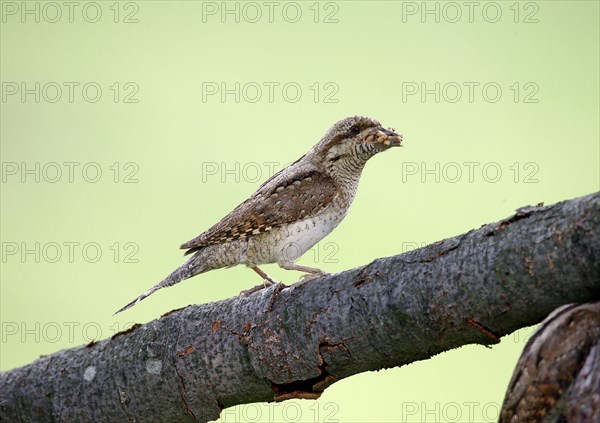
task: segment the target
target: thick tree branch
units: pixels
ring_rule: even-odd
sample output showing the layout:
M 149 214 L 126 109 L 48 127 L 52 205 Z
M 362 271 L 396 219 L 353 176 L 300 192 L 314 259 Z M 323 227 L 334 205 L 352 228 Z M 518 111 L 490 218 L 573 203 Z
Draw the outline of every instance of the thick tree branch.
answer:
M 277 285 L 245 297 L 231 298 L 220 302 L 187 307 L 104 341 L 48 355 L 26 366 L 0 374 L 0 420 L 14 422 L 203 422 L 217 418 L 222 408 L 244 403 L 302 398 L 316 398 L 331 383 L 360 372 L 404 365 L 468 343 L 490 344 L 519 328 L 540 322 L 550 311 L 563 304 L 600 299 L 600 193 L 545 207 L 525 207 L 506 220 L 401 255 L 376 260 L 365 266 L 290 287 Z

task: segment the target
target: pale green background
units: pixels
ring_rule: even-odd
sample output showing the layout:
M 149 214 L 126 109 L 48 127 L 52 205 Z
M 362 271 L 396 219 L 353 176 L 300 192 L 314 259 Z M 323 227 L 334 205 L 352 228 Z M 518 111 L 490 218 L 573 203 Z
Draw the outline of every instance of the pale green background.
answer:
M 394 255 L 411 245 L 436 241 L 508 216 L 516 207 L 542 202 L 551 203 L 599 190 L 598 1 L 537 2 L 536 24 L 521 22 L 534 6 L 520 5 L 519 23 L 514 23 L 513 2 L 499 2 L 503 15 L 498 23 L 486 23 L 478 6 L 471 24 L 463 6 L 463 19 L 455 23 L 402 15 L 402 1 L 337 1 L 336 23 L 315 23 L 310 2 L 299 2 L 304 14 L 298 23 L 288 23 L 281 17 L 282 2 L 270 24 L 266 16 L 256 24 L 211 16 L 203 23 L 201 1 L 138 1 L 137 23 L 114 23 L 111 2 L 101 4 L 103 14 L 98 24 L 84 22 L 79 6 L 71 24 L 65 15 L 58 24 L 3 15 L 1 53 L 1 82 L 33 83 L 97 82 L 104 90 L 98 103 L 85 102 L 78 89 L 71 104 L 65 91 L 57 104 L 12 96 L 2 103 L 1 140 L 2 163 L 81 162 L 72 184 L 65 175 L 56 184 L 8 175 L 2 185 L 1 242 L 27 245 L 72 242 L 97 242 L 103 250 L 98 263 L 86 263 L 77 247 L 73 263 L 68 262 L 66 246 L 58 263 L 36 262 L 33 257 L 6 256 L 1 263 L 1 370 L 23 365 L 44 354 L 86 343 L 100 326 L 102 339 L 131 322 L 147 322 L 174 308 L 228 298 L 257 283 L 256 274 L 242 267 L 212 272 L 160 292 L 116 318 L 111 314 L 183 262 L 178 246 L 210 226 L 250 194 L 270 174 L 264 162 L 290 163 L 308 150 L 334 121 L 352 114 L 370 115 L 405 134 L 405 147 L 377 156 L 367 166 L 353 207 L 344 223 L 300 262 L 334 272 L 368 263 L 375 257 Z M 531 328 L 509 336 L 492 349 L 471 345 L 410 366 L 358 375 L 335 384 L 317 401 L 238 407 L 225 411 L 222 421 L 252 420 L 259 413 L 263 421 L 294 421 L 300 409 L 300 421 L 422 421 L 448 420 L 489 421 L 495 418 L 514 365 Z M 231 95 L 224 104 L 215 96 L 202 103 L 202 82 L 299 83 L 304 92 L 297 103 L 286 102 L 277 91 L 274 101 L 234 102 Z M 497 82 L 504 90 L 497 104 L 484 101 L 478 89 L 473 102 L 421 101 L 417 95 L 402 101 L 402 83 Z M 466 166 L 459 182 L 407 175 L 402 166 L 434 167 L 439 161 L 441 168 L 449 163 L 478 162 L 473 182 L 469 182 Z M 223 162 L 232 169 L 259 165 L 263 176 L 258 181 L 203 175 L 203 165 Z M 115 82 L 138 84 L 137 104 L 114 103 L 109 87 Z M 514 102 L 509 86 L 516 82 L 538 84 L 537 103 Z M 114 183 L 110 165 L 136 162 L 138 183 Z M 312 83 L 337 83 L 337 103 L 313 102 Z M 109 247 L 116 242 L 138 244 L 137 264 L 123 262 L 123 247 L 117 264 Z M 97 162 L 104 172 L 98 184 L 84 182 L 79 169 L 87 162 Z M 481 169 L 485 163 L 496 163 L 504 173 L 495 184 L 482 178 Z M 297 274 L 266 265 L 272 276 L 293 283 Z M 524 165 L 533 161 L 537 182 L 525 183 Z M 515 183 L 512 164 L 522 168 Z M 129 10 L 121 3 L 120 21 Z M 326 13 L 322 2 L 320 22 Z

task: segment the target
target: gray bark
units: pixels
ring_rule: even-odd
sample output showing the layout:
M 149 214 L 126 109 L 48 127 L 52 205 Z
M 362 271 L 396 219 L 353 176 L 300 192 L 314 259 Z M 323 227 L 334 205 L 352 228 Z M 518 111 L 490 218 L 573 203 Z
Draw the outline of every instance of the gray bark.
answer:
M 216 419 L 223 408 L 246 403 L 302 398 L 317 398 L 328 385 L 360 372 L 404 365 L 467 344 L 491 344 L 515 330 L 540 322 L 547 314 L 562 304 L 585 302 L 600 299 L 600 192 L 547 207 L 539 206 L 522 208 L 509 218 L 398 256 L 378 259 L 365 266 L 290 287 L 273 286 L 250 295 L 180 309 L 98 343 L 62 351 L 41 358 L 32 363 L 0 374 L 0 420 L 11 422 L 201 422 Z

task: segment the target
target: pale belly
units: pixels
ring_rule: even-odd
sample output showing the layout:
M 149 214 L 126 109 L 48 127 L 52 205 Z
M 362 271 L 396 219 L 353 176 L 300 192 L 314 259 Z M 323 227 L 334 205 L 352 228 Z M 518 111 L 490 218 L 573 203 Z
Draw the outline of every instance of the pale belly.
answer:
M 248 243 L 246 263 L 250 265 L 257 265 L 265 263 L 286 262 L 294 262 L 307 251 L 332 231 L 345 218 L 345 213 L 336 213 L 330 212 L 281 227 L 272 232 L 251 238 Z

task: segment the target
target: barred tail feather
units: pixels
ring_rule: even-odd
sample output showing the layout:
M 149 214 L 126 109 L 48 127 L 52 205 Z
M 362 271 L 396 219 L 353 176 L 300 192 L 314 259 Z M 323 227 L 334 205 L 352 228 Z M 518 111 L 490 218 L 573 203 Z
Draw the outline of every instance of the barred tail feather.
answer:
M 199 259 L 198 255 L 195 255 L 175 270 L 160 282 L 126 305 L 114 313 L 113 316 L 132 307 L 158 290 L 162 288 L 174 285 L 184 280 L 208 270 L 203 268 L 203 266 L 198 263 Z
M 137 298 L 118 310 L 113 315 L 113 316 L 136 305 L 136 304 L 146 298 L 159 289 L 163 287 L 161 286 L 161 282 L 150 289 L 141 295 Z

